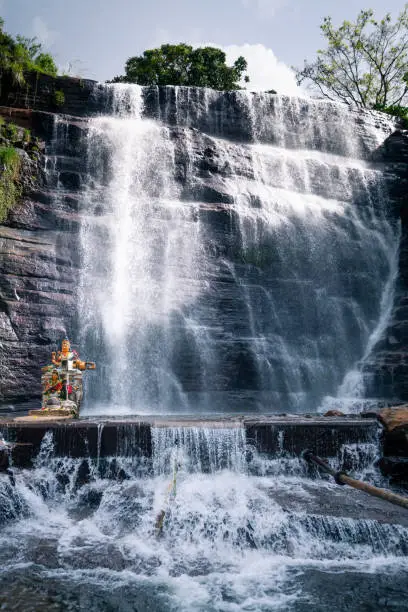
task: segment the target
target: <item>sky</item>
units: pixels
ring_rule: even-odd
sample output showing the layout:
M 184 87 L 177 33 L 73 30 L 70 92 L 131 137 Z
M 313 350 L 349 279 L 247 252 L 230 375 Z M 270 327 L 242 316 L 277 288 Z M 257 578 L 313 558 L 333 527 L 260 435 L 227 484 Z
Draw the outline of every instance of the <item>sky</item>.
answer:
M 279 93 L 296 94 L 298 90 L 291 66 L 302 67 L 304 59 L 313 59 L 317 50 L 324 45 L 319 28 L 324 16 L 331 16 L 336 24 L 345 19 L 354 20 L 360 8 L 374 8 L 377 17 L 381 17 L 389 10 L 394 16 L 403 8 L 404 2 L 395 0 L 368 0 L 368 4 L 357 5 L 354 0 L 249 0 L 0 0 L 0 14 L 5 20 L 5 30 L 14 35 L 36 36 L 54 56 L 61 70 L 75 75 L 98 80 L 105 80 L 124 73 L 124 65 L 129 56 L 140 55 L 144 50 L 166 43 L 186 42 L 194 45 L 213 44 L 224 48 L 230 63 L 242 54 L 248 60 L 248 72 L 251 80 L 248 88 L 252 91 L 274 89 Z

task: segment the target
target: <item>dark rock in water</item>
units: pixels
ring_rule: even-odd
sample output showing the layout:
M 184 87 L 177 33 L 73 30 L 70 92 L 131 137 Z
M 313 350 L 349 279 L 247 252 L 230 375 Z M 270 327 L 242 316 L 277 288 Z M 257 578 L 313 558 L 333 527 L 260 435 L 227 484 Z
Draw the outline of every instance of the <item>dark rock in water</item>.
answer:
M 385 456 L 396 456 L 404 458 L 408 458 L 408 426 L 401 426 L 394 428 L 391 432 L 387 432 L 384 436 L 384 443 L 383 448 Z
M 407 347 L 408 313 L 407 307 L 408 275 L 408 159 L 408 132 L 397 130 L 386 139 L 376 153 L 376 158 L 386 162 L 385 176 L 390 194 L 401 223 L 401 236 L 399 250 L 398 272 L 391 316 L 387 326 L 368 359 L 363 363 L 363 370 L 365 374 L 367 395 L 385 398 L 396 403 L 408 400 L 408 351 Z
M 8 470 L 9 466 L 9 460 L 10 448 L 7 444 L 2 442 L 1 437 L 0 439 L 0 472 L 5 472 Z
M 344 412 L 342 412 L 338 410 L 329 410 L 322 416 L 327 417 L 334 417 L 345 416 Z
M 389 477 L 395 482 L 408 486 L 408 457 L 398 457 L 388 456 L 381 458 L 378 465 L 381 471 L 384 475 Z M 393 452 L 396 450 L 395 446 L 395 440 L 391 440 L 391 449 Z
M 408 448 L 408 407 L 404 405 L 394 408 L 387 408 L 380 411 L 378 417 L 385 430 L 383 436 L 383 451 L 386 458 L 382 461 L 381 468 L 383 472 L 396 477 L 399 473 L 405 481 L 407 476 Z

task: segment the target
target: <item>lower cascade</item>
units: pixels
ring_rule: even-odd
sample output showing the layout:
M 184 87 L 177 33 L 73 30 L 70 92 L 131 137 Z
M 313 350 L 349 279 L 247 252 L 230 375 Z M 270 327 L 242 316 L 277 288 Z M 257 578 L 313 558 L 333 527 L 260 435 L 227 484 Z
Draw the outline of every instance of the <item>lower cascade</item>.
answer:
M 408 594 L 408 521 L 405 510 L 384 507 L 384 503 L 328 481 L 309 469 L 306 463 L 285 449 L 285 431 L 276 429 L 282 450 L 270 455 L 258 453 L 241 426 L 152 426 L 152 456 L 137 452 L 130 436 L 120 456 L 75 459 L 57 455 L 53 432 L 46 433 L 32 471 L 15 470 L 15 489 L 4 476 L 0 481 L 0 519 L 1 595 L 21 609 L 122 610 L 200 610 L 205 611 L 264 610 L 326 611 L 333 610 L 384 609 L 397 610 Z M 380 449 L 375 432 L 356 444 L 342 444 L 337 440 L 338 452 L 330 461 L 382 485 L 373 463 Z M 165 510 L 161 532 L 155 530 L 156 517 Z M 98 430 L 98 449 L 103 433 L 103 423 Z M 173 490 L 174 467 L 177 463 L 176 482 Z

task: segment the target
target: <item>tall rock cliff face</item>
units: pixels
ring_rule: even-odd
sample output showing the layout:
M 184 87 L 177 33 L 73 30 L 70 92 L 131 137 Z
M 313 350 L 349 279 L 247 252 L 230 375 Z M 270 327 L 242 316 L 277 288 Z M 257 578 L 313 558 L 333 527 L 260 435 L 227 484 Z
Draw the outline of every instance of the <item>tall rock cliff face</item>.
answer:
M 393 403 L 408 402 L 408 131 L 397 130 L 386 139 L 381 147 L 376 151 L 376 158 L 384 161 L 386 165 L 384 173 L 394 209 L 400 220 L 401 226 L 401 236 L 399 248 L 397 276 L 395 286 L 395 292 L 388 324 L 368 358 L 361 366 L 364 373 L 366 395 L 383 398 Z
M 79 339 L 82 351 L 99 363 L 99 371 L 88 386 L 88 398 L 97 404 L 115 401 L 129 409 L 284 410 L 316 410 L 326 396 L 336 396 L 349 370 L 360 360 L 370 397 L 408 397 L 404 367 L 398 372 L 399 387 L 388 382 L 404 343 L 404 276 L 406 269 L 401 248 L 398 286 L 392 283 L 399 237 L 399 218 L 402 202 L 398 182 L 407 170 L 406 160 L 399 158 L 406 139 L 382 115 L 348 110 L 338 105 L 270 96 L 176 88 L 148 88 L 138 94 L 130 88 L 107 88 L 88 82 L 66 81 L 65 115 L 32 111 L 29 122 L 46 143 L 41 180 L 0 229 L 0 331 L 1 395 L 6 402 L 39 398 L 40 368 L 65 333 Z M 37 107 L 49 110 L 54 84 L 45 82 L 37 90 Z M 386 288 L 396 293 L 393 318 L 387 317 Z M 402 246 L 407 241 L 403 222 Z
M 40 157 L 37 167 L 26 168 L 36 181 L 30 191 L 26 189 L 20 204 L 11 211 L 5 224 L 0 225 L 0 399 L 7 402 L 26 401 L 40 396 L 41 365 L 48 363 L 50 354 L 63 335 L 72 329 L 72 322 L 76 315 L 75 289 L 77 284 L 79 261 L 77 236 L 79 227 L 78 212 L 78 201 L 68 188 L 62 193 L 49 170 L 48 153 L 53 150 L 57 129 L 57 117 L 49 113 L 10 111 L 12 120 L 29 128 L 45 142 L 46 149 Z M 66 148 L 67 153 L 80 155 L 77 125 L 67 123 L 64 127 L 69 143 Z M 61 186 L 65 180 L 62 168 L 60 179 Z M 65 163 L 70 167 L 71 162 L 68 157 Z

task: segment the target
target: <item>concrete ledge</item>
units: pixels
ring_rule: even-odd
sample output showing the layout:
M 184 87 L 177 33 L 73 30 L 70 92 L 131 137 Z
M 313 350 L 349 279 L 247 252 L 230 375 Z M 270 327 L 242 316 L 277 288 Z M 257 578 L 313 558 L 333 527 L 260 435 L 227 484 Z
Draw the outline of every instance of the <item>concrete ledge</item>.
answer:
M 245 422 L 247 442 L 253 444 L 259 452 L 270 454 L 276 454 L 280 452 L 286 452 L 293 455 L 299 455 L 303 450 L 308 449 L 319 456 L 326 457 L 336 455 L 341 445 L 374 442 L 378 441 L 379 425 L 375 419 L 363 419 L 347 420 L 343 418 L 332 417 L 320 419 L 304 419 L 283 421 L 258 422 L 249 421 Z
M 259 452 L 274 456 L 283 452 L 293 455 L 298 455 L 307 448 L 323 457 L 335 456 L 343 444 L 374 442 L 378 440 L 379 425 L 375 419 L 364 419 L 352 417 L 315 418 L 263 416 L 255 418 L 236 417 L 226 418 L 201 418 L 193 416 L 179 417 L 157 417 L 153 416 L 128 419 L 91 419 L 65 420 L 33 418 L 29 420 L 0 420 L 0 431 L 7 441 L 30 445 L 29 462 L 26 453 L 13 457 L 16 465 L 27 465 L 38 453 L 45 434 L 51 431 L 53 435 L 54 451 L 57 456 L 85 457 L 138 456 L 152 456 L 152 442 L 151 429 L 157 427 L 227 429 L 242 427 L 245 429 L 247 444 L 254 446 Z

